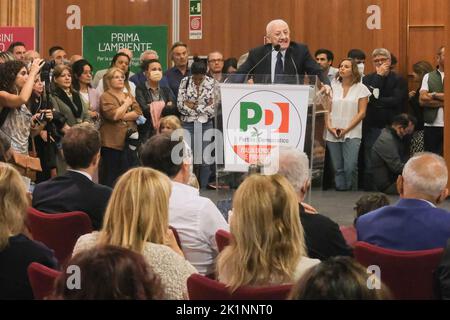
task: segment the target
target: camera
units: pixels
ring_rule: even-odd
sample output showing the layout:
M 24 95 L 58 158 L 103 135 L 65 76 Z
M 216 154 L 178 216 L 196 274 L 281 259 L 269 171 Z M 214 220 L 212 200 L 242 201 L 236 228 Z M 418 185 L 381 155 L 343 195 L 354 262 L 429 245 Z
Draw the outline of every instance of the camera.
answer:
M 40 75 L 41 75 L 41 81 L 45 82 L 46 83 L 50 83 L 50 74 L 51 74 L 53 69 L 55 68 L 56 64 L 55 60 L 50 60 L 52 61 L 46 61 L 43 67 L 42 67 Z

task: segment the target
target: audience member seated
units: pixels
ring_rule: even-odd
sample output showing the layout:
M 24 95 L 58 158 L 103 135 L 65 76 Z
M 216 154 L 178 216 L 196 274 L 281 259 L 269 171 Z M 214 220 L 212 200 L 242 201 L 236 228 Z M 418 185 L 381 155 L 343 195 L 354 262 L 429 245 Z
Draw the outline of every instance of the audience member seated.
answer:
M 130 249 L 137 253 L 142 254 L 147 262 L 156 274 L 160 276 L 162 284 L 165 288 L 165 299 L 182 299 L 187 297 L 187 290 L 186 281 L 191 274 L 196 272 L 195 268 L 184 259 L 183 254 L 177 244 L 174 234 L 169 228 L 168 213 L 171 190 L 170 180 L 161 173 L 149 168 L 133 168 L 120 177 L 114 189 L 106 211 L 103 226 L 100 232 L 95 232 L 81 236 L 74 247 L 74 255 L 84 250 L 101 245 L 112 245 Z
M 445 300 L 450 300 L 450 240 L 449 238 L 440 263 L 437 268 L 434 272 L 434 276 L 435 284 L 434 282 L 435 295 L 437 298 Z
M 146 262 L 143 256 L 131 250 L 115 246 L 106 245 L 81 252 L 76 255 L 68 262 L 68 266 L 78 266 L 80 278 L 73 285 L 80 284 L 79 288 L 68 288 L 67 283 L 72 283 L 73 271 L 62 272 L 56 283 L 56 288 L 52 298 L 66 300 L 159 300 L 165 298 L 164 291 L 160 278 Z
M 375 210 L 381 208 L 390 204 L 389 200 L 385 194 L 381 193 L 375 193 L 371 194 L 366 194 L 360 197 L 355 204 L 356 217 L 353 224 L 356 225 L 356 222 L 359 217 L 367 213 Z
M 405 136 L 413 133 L 414 129 L 415 121 L 412 117 L 405 114 L 401 114 L 396 116 L 395 116 L 390 127 L 384 128 L 374 144 L 371 151 L 371 171 L 373 174 L 373 182 L 377 190 L 389 194 L 397 194 L 396 183 L 397 176 L 401 174 L 404 165 L 409 156 L 409 152 L 403 142 Z
M 384 207 L 366 214 L 358 218 L 356 226 L 359 241 L 364 241 L 380 247 L 397 250 L 412 251 L 445 247 L 447 241 L 450 237 L 450 213 L 435 206 L 445 200 L 448 194 L 447 184 L 448 174 L 446 163 L 442 157 L 431 153 L 423 153 L 415 156 L 408 161 L 397 181 L 397 188 L 401 199 L 394 205 Z
M 93 230 L 99 230 L 102 225 L 104 213 L 109 199 L 111 195 L 112 189 L 106 186 L 100 185 L 93 182 L 92 178 L 96 171 L 100 160 L 100 146 L 101 148 L 100 136 L 97 130 L 90 124 L 81 124 L 73 127 L 67 132 L 62 141 L 62 146 L 65 159 L 69 167 L 68 171 L 64 175 L 56 177 L 48 181 L 36 185 L 35 189 L 33 193 L 32 206 L 41 211 L 48 213 L 58 213 L 76 211 L 82 211 L 88 214 L 92 222 Z
M 300 219 L 303 227 L 306 247 L 309 257 L 324 260 L 330 257 L 342 255 L 347 256 L 352 255 L 352 250 L 347 245 L 341 233 L 337 224 L 329 218 L 320 214 L 305 210 L 305 206 L 302 203 L 310 186 L 309 169 L 309 162 L 306 154 L 291 147 L 281 147 L 277 156 L 272 157 L 273 164 L 278 164 L 278 173 L 287 178 L 293 187 L 296 193 L 300 212 Z
M 367 270 L 352 258 L 346 257 L 334 257 L 322 262 L 310 270 L 306 275 L 302 277 L 292 289 L 289 299 L 294 300 L 384 300 L 391 299 L 391 295 L 387 286 L 381 283 L 380 289 L 372 288 L 368 288 L 368 277 Z M 378 279 L 374 278 L 374 285 Z
M 20 175 L 14 168 L 9 165 L 4 163 L 0 163 L 0 270 L 0 300 L 11 299 L 33 299 L 33 294 L 28 280 L 27 269 L 29 264 L 33 262 L 37 262 L 51 268 L 57 268 L 57 261 L 54 256 L 52 251 L 42 244 L 31 240 L 26 235 L 27 232 L 24 223 L 28 202 L 27 191 Z
M 300 221 L 298 200 L 295 191 L 287 179 L 280 175 L 267 176 L 258 174 L 251 174 L 238 188 L 233 199 L 233 212 L 229 218 L 232 237 L 229 245 L 218 256 L 217 264 L 218 280 L 223 283 L 233 291 L 242 286 L 259 286 L 291 283 L 299 279 L 304 272 L 321 261 L 317 259 L 308 258 L 304 238 L 303 228 Z
M 172 179 L 172 192 L 169 207 L 169 224 L 175 228 L 179 235 L 182 248 L 187 260 L 203 275 L 208 275 L 214 272 L 216 258 L 218 250 L 215 238 L 216 231 L 220 229 L 228 231 L 229 226 L 215 205 L 210 199 L 200 196 L 198 189 L 188 185 L 192 170 L 192 159 L 185 157 L 184 144 L 177 141 L 171 141 L 170 135 L 160 134 L 152 137 L 141 147 L 140 158 L 143 165 L 159 170 Z M 172 159 L 172 153 L 180 154 L 181 159 Z

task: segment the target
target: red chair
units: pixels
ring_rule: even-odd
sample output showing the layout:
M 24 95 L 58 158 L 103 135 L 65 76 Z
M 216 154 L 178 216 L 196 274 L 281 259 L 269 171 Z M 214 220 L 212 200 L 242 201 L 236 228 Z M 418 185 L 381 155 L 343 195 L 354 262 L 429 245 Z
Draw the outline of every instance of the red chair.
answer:
M 67 213 L 47 214 L 30 207 L 28 210 L 27 224 L 34 240 L 40 241 L 55 251 L 55 255 L 62 266 L 67 259 L 71 257 L 75 245 L 78 238 L 82 235 L 92 232 L 92 224 L 89 217 L 85 212 L 77 211 Z
M 216 231 L 215 238 L 218 248 L 219 252 L 221 252 L 224 248 L 230 244 L 230 240 L 231 236 L 230 232 L 223 230 L 220 229 Z
M 381 248 L 365 242 L 356 242 L 354 250 L 354 256 L 358 262 L 365 266 L 374 265 L 379 266 L 381 274 L 380 275 L 381 281 L 389 287 L 395 299 L 434 299 L 433 288 L 433 272 L 440 262 L 443 252 L 442 248 L 428 250 L 414 251 L 401 251 Z
M 340 226 L 340 230 L 345 240 L 348 245 L 349 246 L 353 248 L 355 244 L 357 241 L 357 234 L 356 229 L 352 226 Z
M 62 272 L 47 267 L 37 262 L 34 262 L 29 265 L 27 270 L 28 274 L 29 281 L 32 289 L 35 300 L 43 300 L 52 293 L 54 289 L 55 281 L 59 276 Z
M 292 284 L 257 287 L 242 287 L 231 293 L 225 285 L 217 281 L 198 274 L 192 274 L 187 281 L 187 285 L 189 297 L 190 300 L 285 300 L 287 297 L 292 287 Z

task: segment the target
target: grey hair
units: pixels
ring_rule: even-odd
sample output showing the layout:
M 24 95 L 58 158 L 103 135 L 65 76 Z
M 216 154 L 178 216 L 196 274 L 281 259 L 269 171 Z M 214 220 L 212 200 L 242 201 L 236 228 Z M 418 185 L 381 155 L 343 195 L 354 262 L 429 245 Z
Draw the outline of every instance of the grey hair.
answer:
M 436 197 L 446 188 L 448 177 L 448 172 L 445 160 L 440 156 L 436 154 L 428 152 L 421 153 L 418 153 L 410 159 L 405 165 L 402 174 L 404 181 L 413 188 L 416 192 Z M 416 163 L 425 157 L 432 158 L 425 163 Z M 416 170 L 419 168 L 420 166 L 420 170 Z
M 271 161 L 276 165 L 278 165 L 278 169 L 277 173 L 285 177 L 291 184 L 294 188 L 297 193 L 301 193 L 301 189 L 310 178 L 309 162 L 308 158 L 306 154 L 292 147 L 282 146 L 273 153 L 271 157 Z
M 285 20 L 280 19 L 276 19 L 269 22 L 266 27 L 266 36 L 269 36 L 273 27 L 274 26 L 278 24 L 284 24 L 289 27 L 287 23 L 287 22 L 283 21 Z
M 140 61 L 143 62 L 146 55 L 153 54 L 156 56 L 156 59 L 159 59 L 158 53 L 154 50 L 147 50 L 143 52 L 140 56 Z
M 372 53 L 372 57 L 380 56 L 378 55 L 384 56 L 390 59 L 391 59 L 391 55 L 390 51 L 384 48 L 376 48 Z

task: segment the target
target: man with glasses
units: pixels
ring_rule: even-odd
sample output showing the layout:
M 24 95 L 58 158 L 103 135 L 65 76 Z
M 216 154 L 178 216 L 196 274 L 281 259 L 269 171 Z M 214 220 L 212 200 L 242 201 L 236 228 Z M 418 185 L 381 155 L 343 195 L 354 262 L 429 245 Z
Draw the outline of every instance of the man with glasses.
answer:
M 380 134 L 383 128 L 390 125 L 393 118 L 397 115 L 401 113 L 408 98 L 408 90 L 406 81 L 399 75 L 391 70 L 391 54 L 386 48 L 376 48 L 372 54 L 372 59 L 375 71 L 367 75 L 363 78 L 363 83 L 372 93 L 367 107 L 366 116 L 363 121 L 364 174 L 364 189 L 368 191 L 373 190 L 372 180 L 373 181 L 371 169 L 371 154 L 373 146 Z
M 216 81 L 221 82 L 222 82 L 222 71 L 224 64 L 223 54 L 217 51 L 215 51 L 208 54 L 208 75 L 215 79 Z

